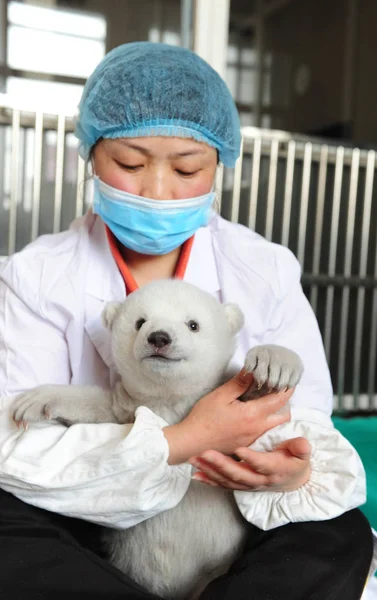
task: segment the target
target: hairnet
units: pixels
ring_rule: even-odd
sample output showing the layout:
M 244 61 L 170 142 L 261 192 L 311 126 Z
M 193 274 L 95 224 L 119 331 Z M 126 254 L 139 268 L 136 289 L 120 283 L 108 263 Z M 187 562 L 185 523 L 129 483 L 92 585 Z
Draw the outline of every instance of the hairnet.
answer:
M 76 121 L 76 135 L 80 141 L 80 155 L 87 157 L 91 148 L 100 138 L 160 136 L 188 137 L 208 144 L 218 150 L 220 161 L 227 166 L 234 166 L 240 152 L 240 126 L 238 113 L 228 87 L 214 69 L 196 54 L 184 48 L 148 42 L 138 42 L 119 46 L 107 54 L 86 82 L 79 106 L 79 111 Z

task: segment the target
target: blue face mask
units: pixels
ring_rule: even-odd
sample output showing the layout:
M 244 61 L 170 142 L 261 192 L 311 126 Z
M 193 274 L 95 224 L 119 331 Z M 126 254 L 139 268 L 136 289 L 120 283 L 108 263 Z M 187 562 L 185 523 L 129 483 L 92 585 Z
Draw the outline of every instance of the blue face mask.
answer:
M 181 245 L 188 239 L 201 227 L 207 225 L 215 196 L 214 192 L 198 197 L 187 199 L 161 201 L 142 197 L 119 190 L 108 185 L 95 176 L 94 181 L 94 189 L 93 212 L 99 215 L 119 241 L 125 246 L 139 253 L 149 255 L 165 255 Z

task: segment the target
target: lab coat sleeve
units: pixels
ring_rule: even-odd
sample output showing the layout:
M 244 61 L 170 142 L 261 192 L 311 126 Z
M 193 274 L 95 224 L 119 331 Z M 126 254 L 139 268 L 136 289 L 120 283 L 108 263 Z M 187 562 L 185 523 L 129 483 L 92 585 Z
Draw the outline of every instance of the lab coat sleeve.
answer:
M 290 522 L 332 519 L 364 503 L 366 499 L 366 483 L 364 470 L 357 452 L 345 438 L 334 428 L 330 417 L 332 406 L 332 387 L 320 333 L 314 314 L 301 288 L 299 264 L 290 251 L 279 246 L 276 253 L 276 274 L 279 291 L 269 319 L 263 343 L 283 345 L 296 351 L 302 359 L 304 366 L 304 374 L 291 399 L 291 421 L 267 432 L 250 447 L 256 450 L 269 452 L 288 439 L 301 436 L 308 439 L 312 448 L 310 480 L 297 491 L 280 493 L 271 491 L 255 492 L 235 492 L 235 498 L 242 513 L 247 520 L 262 529 L 267 530 Z
M 125 529 L 174 506 L 182 499 L 190 483 L 191 465 L 169 466 L 167 462 L 169 450 L 162 428 L 168 424 L 144 407 L 138 408 L 134 425 L 101 424 L 97 425 L 75 425 L 67 429 L 60 425 L 45 424 L 33 427 L 26 432 L 19 431 L 12 421 L 10 408 L 12 397 L 25 390 L 45 383 L 66 384 L 70 382 L 70 366 L 63 321 L 53 323 L 45 319 L 39 311 L 37 294 L 30 284 L 30 274 L 10 264 L 0 267 L 0 486 L 24 501 L 44 509 L 120 529 Z
M 317 410 L 293 408 L 291 421 L 264 434 L 250 447 L 255 450 L 269 452 L 286 440 L 301 436 L 309 440 L 312 447 L 311 464 L 311 474 L 308 482 L 295 491 L 285 492 L 264 491 L 254 492 L 235 492 L 236 501 L 245 519 L 263 530 L 268 530 L 291 522 L 316 521 L 331 519 L 359 506 L 365 502 L 365 474 L 360 458 L 349 442 L 333 427 L 331 419 Z

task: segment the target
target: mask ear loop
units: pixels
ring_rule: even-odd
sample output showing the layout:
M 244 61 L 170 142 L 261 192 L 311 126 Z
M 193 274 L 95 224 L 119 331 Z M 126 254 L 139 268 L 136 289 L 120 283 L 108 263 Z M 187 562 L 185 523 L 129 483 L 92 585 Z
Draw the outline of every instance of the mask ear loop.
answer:
M 222 193 L 224 174 L 224 167 L 222 163 L 218 163 L 217 167 L 213 186 L 212 191 L 216 193 L 215 205 L 215 209 L 219 215 L 221 213 L 221 209 Z
M 90 199 L 87 214 L 92 214 L 93 212 L 94 185 L 94 179 L 99 179 L 95 171 L 93 156 L 93 151 L 94 147 L 92 147 L 89 153 L 87 161 L 86 166 L 88 177 L 85 182 L 89 187 L 89 195 L 88 193 Z
M 90 177 L 98 177 L 95 171 L 94 162 L 94 149 L 96 144 L 94 144 L 91 148 L 88 155 L 88 159 L 87 164 L 88 164 L 88 168 L 90 168 Z

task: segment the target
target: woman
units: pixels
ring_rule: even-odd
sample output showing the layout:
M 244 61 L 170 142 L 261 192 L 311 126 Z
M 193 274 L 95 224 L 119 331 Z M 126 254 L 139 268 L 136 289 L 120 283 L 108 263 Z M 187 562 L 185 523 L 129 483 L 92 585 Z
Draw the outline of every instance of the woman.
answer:
M 85 85 L 76 130 L 83 155 L 90 156 L 95 176 L 93 212 L 78 220 L 68 232 L 43 237 L 14 256 L 2 268 L 0 278 L 0 386 L 3 406 L 0 439 L 1 528 L 0 538 L 5 549 L 0 580 L 1 598 L 21 597 L 23 591 L 30 598 L 152 598 L 149 594 L 112 568 L 101 555 L 98 525 L 124 529 L 176 505 L 186 492 L 192 474 L 189 462 L 200 469 L 196 477 L 208 485 L 220 485 L 234 490 L 238 506 L 250 525 L 250 538 L 243 555 L 227 575 L 211 584 L 201 598 L 357 600 L 361 594 L 371 562 L 372 545 L 370 528 L 357 508 L 365 499 L 365 480 L 361 463 L 354 449 L 333 429 L 330 420 L 332 389 L 317 324 L 300 286 L 300 269 L 290 251 L 268 242 L 246 228 L 226 222 L 210 211 L 217 162 L 233 167 L 240 150 L 240 128 L 236 109 L 224 82 L 204 61 L 189 51 L 160 44 L 138 43 L 121 46 L 107 55 Z M 135 425 L 76 425 L 68 429 L 58 425 L 19 431 L 11 421 L 11 397 L 43 384 L 94 384 L 109 388 L 114 382 L 108 334 L 101 325 L 100 315 L 105 301 L 118 300 L 151 280 L 179 275 L 223 300 L 237 302 L 247 317 L 233 365 L 241 366 L 247 349 L 259 343 L 277 343 L 295 349 L 304 361 L 305 373 L 290 401 L 291 411 L 284 410 L 293 390 L 244 404 L 236 399 L 252 382 L 242 374 L 201 400 L 181 424 L 170 426 L 143 406 L 138 410 Z M 236 453 L 244 462 L 237 462 L 228 455 Z

